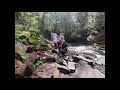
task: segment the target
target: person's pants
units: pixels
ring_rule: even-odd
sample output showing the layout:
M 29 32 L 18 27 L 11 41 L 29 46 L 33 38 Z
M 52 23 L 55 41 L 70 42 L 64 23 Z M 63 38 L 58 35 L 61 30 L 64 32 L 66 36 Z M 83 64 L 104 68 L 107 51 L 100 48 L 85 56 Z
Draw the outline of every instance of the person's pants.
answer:
M 62 48 L 58 48 L 60 53 L 64 55 L 67 51 L 67 48 L 63 48 L 62 50 Z
M 56 49 L 57 49 L 58 46 L 57 43 L 54 43 L 55 50 Z

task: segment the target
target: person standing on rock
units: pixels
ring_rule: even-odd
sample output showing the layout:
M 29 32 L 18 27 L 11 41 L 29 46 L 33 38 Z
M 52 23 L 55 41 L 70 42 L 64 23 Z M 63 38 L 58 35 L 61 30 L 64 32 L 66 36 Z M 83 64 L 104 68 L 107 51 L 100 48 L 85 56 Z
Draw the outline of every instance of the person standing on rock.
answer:
M 62 49 L 64 52 L 65 54 L 67 51 L 67 45 L 65 41 L 66 40 L 63 40 Z
M 58 49 L 62 48 L 63 40 L 60 36 L 60 33 L 56 34 L 58 35 L 57 38 Z
M 66 44 L 63 36 L 61 35 L 59 34 L 61 33 L 57 33 L 58 37 L 57 35 L 57 43 L 58 49 L 61 54 L 65 55 L 65 54 L 67 51 L 67 44 Z
M 54 42 L 54 47 L 56 50 L 58 46 L 57 45 L 57 38 L 55 38 L 53 42 Z

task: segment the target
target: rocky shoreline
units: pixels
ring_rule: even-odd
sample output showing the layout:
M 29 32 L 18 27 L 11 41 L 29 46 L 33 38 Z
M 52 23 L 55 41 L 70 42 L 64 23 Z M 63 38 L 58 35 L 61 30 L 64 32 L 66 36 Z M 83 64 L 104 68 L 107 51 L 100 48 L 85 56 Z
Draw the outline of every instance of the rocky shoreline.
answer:
M 41 58 L 41 59 L 45 61 L 45 63 L 36 69 L 33 69 L 31 65 L 35 62 L 38 57 L 34 54 L 33 53 L 29 53 L 29 57 L 30 57 L 27 61 L 27 63 L 23 63 L 18 60 L 15 60 L 15 74 L 16 78 L 105 78 L 105 56 L 103 55 L 97 53 L 99 52 L 94 51 L 94 48 L 87 46 L 80 46 L 76 47 L 68 47 L 68 52 L 64 57 L 60 57 L 56 54 L 50 53 L 46 51 L 45 55 Z M 95 54 L 96 53 L 98 54 Z M 29 60 L 30 59 L 32 60 Z

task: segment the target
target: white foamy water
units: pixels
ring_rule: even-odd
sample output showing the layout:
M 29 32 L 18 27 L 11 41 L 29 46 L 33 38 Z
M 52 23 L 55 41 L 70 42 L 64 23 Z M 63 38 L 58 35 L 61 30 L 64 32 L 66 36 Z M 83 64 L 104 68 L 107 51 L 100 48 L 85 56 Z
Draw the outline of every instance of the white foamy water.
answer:
M 99 50 L 97 50 L 94 48 L 90 46 L 73 46 L 75 47 L 71 46 L 67 48 L 69 49 L 68 50 L 72 52 L 79 53 L 85 53 L 85 52 L 94 54 L 98 57 L 104 56 L 105 55 L 100 55 L 98 51 Z M 106 52 L 104 51 L 103 51 L 104 53 Z

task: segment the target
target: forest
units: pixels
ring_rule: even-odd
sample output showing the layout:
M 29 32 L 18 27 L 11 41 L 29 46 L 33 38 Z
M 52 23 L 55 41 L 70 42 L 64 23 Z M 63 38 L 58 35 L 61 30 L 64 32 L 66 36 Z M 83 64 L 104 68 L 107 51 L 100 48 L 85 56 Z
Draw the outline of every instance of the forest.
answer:
M 105 12 L 15 12 L 15 78 L 104 78 L 105 76 Z M 59 36 L 61 32 L 64 36 L 64 40 L 61 43 L 61 47 L 59 47 L 59 43 L 54 44 L 56 43 L 50 38 L 52 38 L 51 33 L 55 33 Z M 67 46 L 64 46 L 64 42 L 65 44 Z M 55 45 L 57 45 L 56 49 Z

